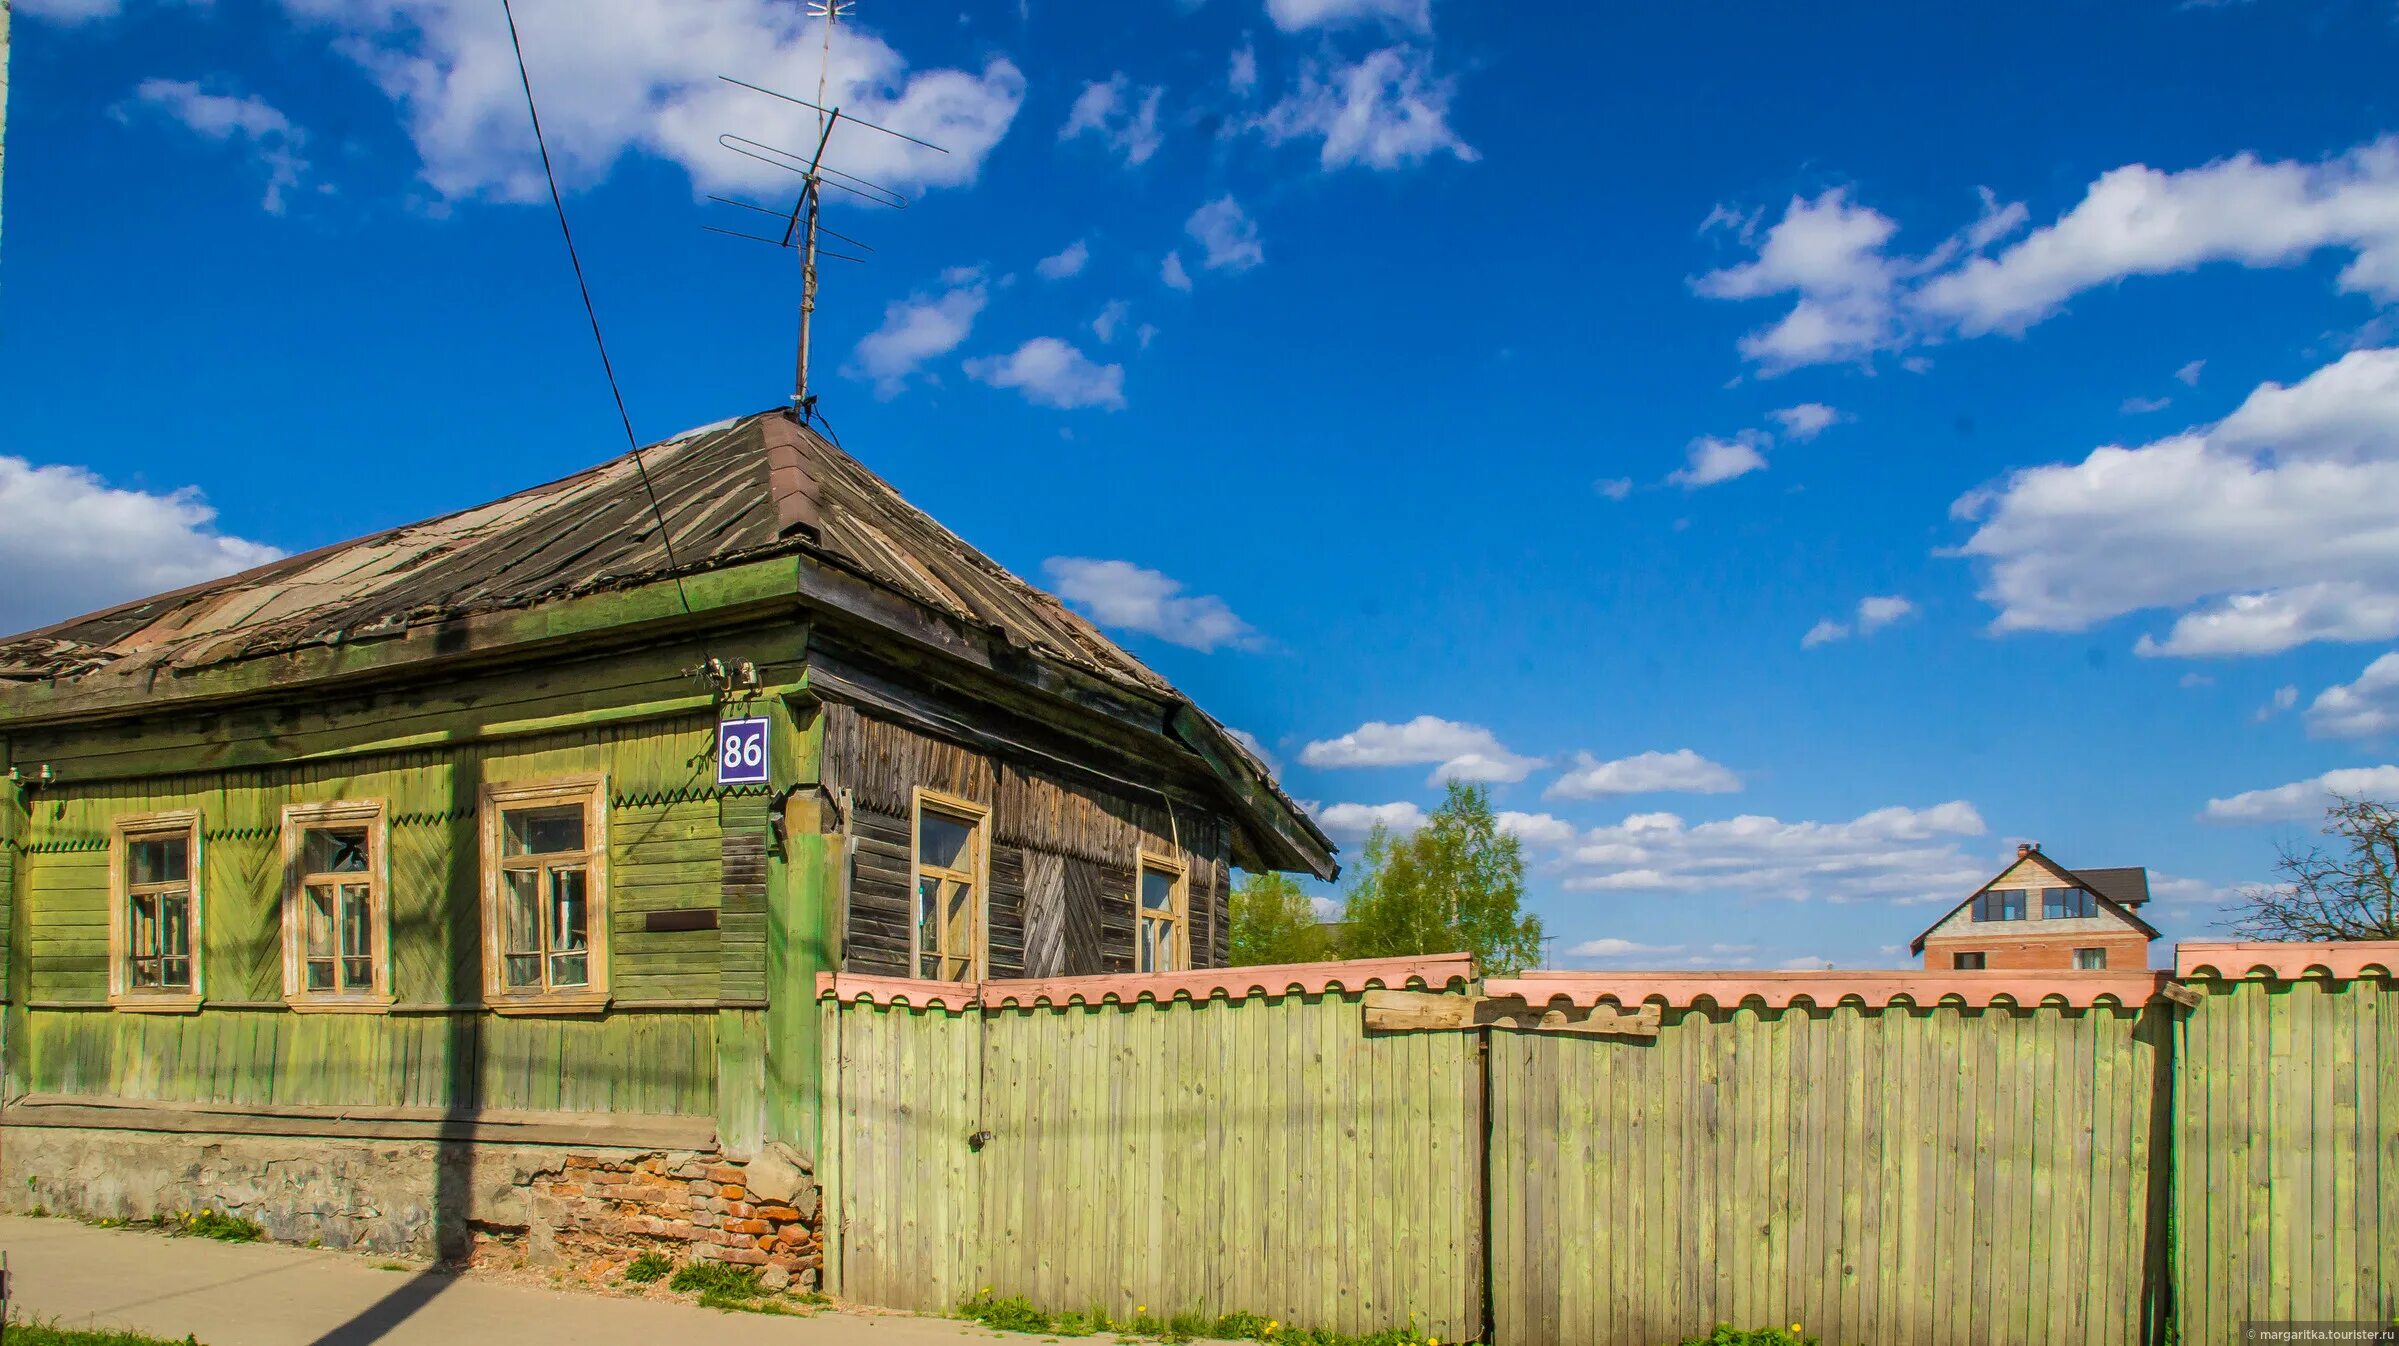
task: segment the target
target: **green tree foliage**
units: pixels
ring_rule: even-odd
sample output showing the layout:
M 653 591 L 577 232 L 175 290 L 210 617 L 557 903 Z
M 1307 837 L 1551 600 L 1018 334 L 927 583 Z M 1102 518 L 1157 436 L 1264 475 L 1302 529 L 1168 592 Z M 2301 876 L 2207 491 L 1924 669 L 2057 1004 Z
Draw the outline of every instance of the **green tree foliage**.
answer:
M 1368 839 L 1344 910 L 1343 953 L 1358 958 L 1470 952 L 1485 975 L 1510 976 L 1534 964 L 1539 958 L 1541 923 L 1521 910 L 1524 866 L 1519 839 L 1498 829 L 1487 787 L 1451 782 L 1445 800 L 1420 830 L 1398 838 L 1378 826 Z
M 1230 910 L 1231 964 L 1241 966 L 1322 961 L 1336 956 L 1330 932 L 1318 922 L 1306 893 L 1294 879 L 1277 872 L 1247 874 L 1232 893 Z

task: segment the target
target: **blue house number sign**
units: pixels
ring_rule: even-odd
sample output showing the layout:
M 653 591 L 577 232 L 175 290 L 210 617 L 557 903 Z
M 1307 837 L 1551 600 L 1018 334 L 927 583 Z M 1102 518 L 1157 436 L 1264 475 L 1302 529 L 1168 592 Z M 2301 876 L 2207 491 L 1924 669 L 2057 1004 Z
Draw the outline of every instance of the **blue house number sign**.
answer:
M 721 785 L 767 784 L 769 780 L 768 754 L 769 720 L 763 717 L 724 720 L 719 725 L 716 781 Z

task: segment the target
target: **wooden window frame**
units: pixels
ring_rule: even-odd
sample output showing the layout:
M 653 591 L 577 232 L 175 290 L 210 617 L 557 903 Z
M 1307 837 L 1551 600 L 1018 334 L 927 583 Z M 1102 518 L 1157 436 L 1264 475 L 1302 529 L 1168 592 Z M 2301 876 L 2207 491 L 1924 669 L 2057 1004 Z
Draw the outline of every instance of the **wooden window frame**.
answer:
M 109 824 L 108 996 L 110 1005 L 119 1011 L 153 1013 L 194 1013 L 201 1007 L 205 995 L 204 972 L 205 929 L 204 918 L 205 858 L 200 817 L 197 810 L 174 810 L 115 817 Z M 128 844 L 132 839 L 179 834 L 185 839 L 189 902 L 190 982 L 188 989 L 142 990 L 131 987 L 128 972 L 128 905 L 133 895 L 127 872 Z
M 284 1001 L 287 1007 L 298 1012 L 381 1013 L 392 1006 L 388 829 L 385 803 L 381 800 L 323 802 L 286 805 L 282 812 Z M 368 840 L 366 878 L 370 891 L 370 928 L 373 941 L 372 984 L 366 991 L 311 991 L 306 988 L 306 955 L 303 887 L 309 875 L 303 872 L 304 838 L 308 831 L 331 827 L 364 824 Z
M 1138 974 L 1146 924 L 1162 918 L 1152 915 L 1141 899 L 1142 881 L 1148 872 L 1153 870 L 1173 875 L 1173 896 L 1166 918 L 1174 922 L 1173 968 L 1151 969 L 1155 972 L 1190 971 L 1189 866 L 1162 853 L 1145 850 L 1138 853 L 1133 899 L 1135 919 L 1134 936 L 1134 966 Z
M 908 834 L 909 881 L 906 894 L 909 937 L 908 978 L 920 980 L 924 954 L 919 908 L 921 884 L 924 873 L 920 832 L 923 815 L 929 810 L 973 825 L 971 871 L 968 880 L 975 887 L 968 914 L 968 981 L 982 981 L 988 969 L 988 922 L 991 807 L 957 795 L 917 786 L 912 792 Z M 933 872 L 954 876 L 958 871 L 944 869 Z
M 485 784 L 479 796 L 480 869 L 485 1003 L 493 1012 L 510 1015 L 574 1014 L 604 1011 L 609 1002 L 610 936 L 608 794 L 604 775 L 577 775 L 536 781 Z M 513 989 L 505 981 L 502 824 L 505 813 L 576 804 L 585 809 L 585 868 L 588 886 L 586 919 L 589 927 L 588 984 L 567 989 Z

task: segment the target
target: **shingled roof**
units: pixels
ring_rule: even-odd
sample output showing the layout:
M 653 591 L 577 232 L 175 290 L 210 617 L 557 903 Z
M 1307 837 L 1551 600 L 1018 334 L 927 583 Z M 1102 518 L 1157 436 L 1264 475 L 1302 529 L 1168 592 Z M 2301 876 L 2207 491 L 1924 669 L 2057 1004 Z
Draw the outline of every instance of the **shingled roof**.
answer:
M 857 460 L 777 409 L 690 431 L 642 450 L 648 488 L 632 454 L 495 502 L 374 534 L 0 640 L 0 707 L 11 684 L 72 684 L 98 673 L 193 672 L 263 657 L 404 636 L 413 628 L 708 572 L 784 554 L 810 556 L 1047 662 L 1088 675 L 1142 699 L 1191 708 L 1190 700 L 1053 596 L 1013 575 L 914 506 Z M 1247 751 L 1201 713 L 1213 755 L 1233 754 L 1287 815 L 1328 855 L 1332 846 Z M 813 531 L 791 527 L 788 481 L 774 477 L 769 442 L 795 449 L 813 505 Z

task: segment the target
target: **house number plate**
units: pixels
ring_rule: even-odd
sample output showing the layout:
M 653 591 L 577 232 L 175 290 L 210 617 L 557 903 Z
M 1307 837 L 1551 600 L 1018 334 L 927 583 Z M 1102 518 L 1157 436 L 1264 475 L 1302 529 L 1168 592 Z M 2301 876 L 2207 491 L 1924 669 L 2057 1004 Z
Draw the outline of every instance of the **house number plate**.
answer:
M 719 724 L 716 780 L 719 785 L 766 784 L 769 780 L 768 754 L 769 719 L 762 717 L 725 720 Z

